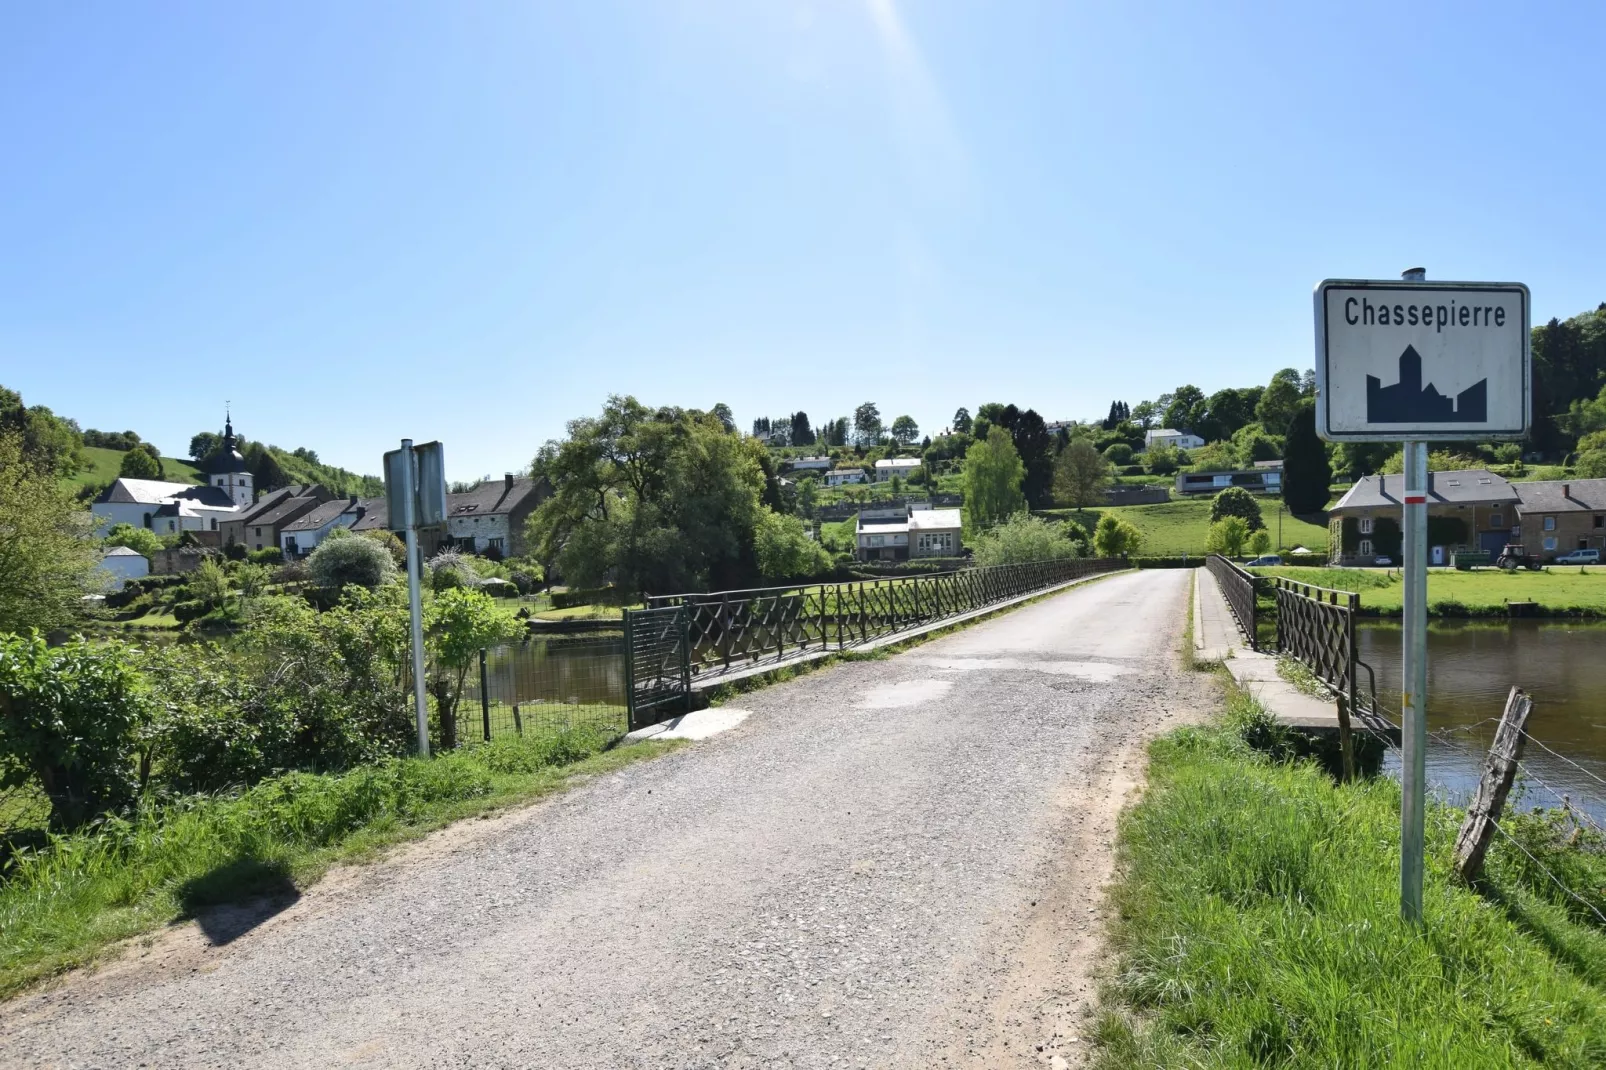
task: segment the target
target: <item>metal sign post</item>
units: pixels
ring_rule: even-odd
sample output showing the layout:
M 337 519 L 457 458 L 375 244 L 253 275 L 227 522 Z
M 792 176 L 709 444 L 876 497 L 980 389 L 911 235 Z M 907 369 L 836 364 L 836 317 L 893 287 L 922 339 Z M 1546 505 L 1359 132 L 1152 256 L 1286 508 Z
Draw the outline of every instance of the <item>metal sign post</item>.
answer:
M 1404 271 L 1401 282 L 1370 280 L 1325 280 L 1314 289 L 1318 435 L 1328 441 L 1403 441 L 1402 546 L 1403 567 L 1402 710 L 1401 912 L 1408 921 L 1422 920 L 1427 686 L 1428 455 L 1430 441 L 1516 439 L 1526 435 L 1530 418 L 1529 292 L 1522 284 L 1427 282 L 1423 268 Z
M 421 592 L 421 555 L 418 529 L 444 524 L 444 474 L 443 453 L 440 443 L 434 442 L 415 447 L 411 439 L 403 439 L 399 450 L 387 453 L 384 458 L 389 524 L 391 530 L 403 530 L 405 534 L 409 596 L 412 665 L 418 752 L 421 757 L 429 757 L 428 711 L 425 679 Z

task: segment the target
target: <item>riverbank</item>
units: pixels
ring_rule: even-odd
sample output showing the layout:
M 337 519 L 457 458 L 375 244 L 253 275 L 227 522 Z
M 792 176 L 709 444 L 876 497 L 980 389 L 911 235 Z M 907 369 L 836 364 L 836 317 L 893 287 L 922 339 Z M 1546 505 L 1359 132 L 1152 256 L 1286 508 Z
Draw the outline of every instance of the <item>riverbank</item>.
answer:
M 1428 615 L 1443 618 L 1513 617 L 1606 618 L 1606 567 L 1551 566 L 1539 572 L 1520 571 L 1508 573 L 1493 569 L 1462 572 L 1447 567 L 1428 570 Z M 1300 582 L 1359 593 L 1362 614 L 1381 617 L 1398 616 L 1403 613 L 1403 585 L 1400 571 L 1392 569 L 1312 568 L 1286 566 L 1251 570 L 1260 575 L 1281 576 Z
M 115 819 L 0 861 L 0 1000 L 50 976 L 95 960 L 117 942 L 186 918 L 205 918 L 214 907 L 267 897 L 281 909 L 333 865 L 376 858 L 384 848 L 420 837 L 451 822 L 534 801 L 584 779 L 672 749 L 679 744 L 649 742 L 613 747 L 607 733 L 578 730 L 506 739 L 425 759 L 400 759 L 330 775 L 295 773 L 266 781 L 234 796 L 191 796 L 127 820 Z
M 1606 912 L 1606 842 L 1547 817 L 1514 814 L 1502 823 L 1538 861 L 1595 901 L 1584 905 L 1569 899 L 1503 838 L 1492 849 L 1483 893 L 1452 884 L 1447 863 L 1461 814 L 1444 806 L 1430 805 L 1424 926 L 1409 926 L 1398 918 L 1399 787 L 1386 777 L 1340 786 L 1313 764 L 1278 761 L 1278 731 L 1251 697 L 1234 691 L 1217 723 L 1172 732 L 1150 745 L 1149 789 L 1123 820 L 1119 843 L 1121 871 L 1111 896 L 1119 914 L 1111 935 L 1118 960 L 1095 1031 L 1099 1066 L 1165 1065 L 1484 1066 L 1597 1066 L 1606 1044 L 1606 925 L 1593 920 L 1589 907 Z

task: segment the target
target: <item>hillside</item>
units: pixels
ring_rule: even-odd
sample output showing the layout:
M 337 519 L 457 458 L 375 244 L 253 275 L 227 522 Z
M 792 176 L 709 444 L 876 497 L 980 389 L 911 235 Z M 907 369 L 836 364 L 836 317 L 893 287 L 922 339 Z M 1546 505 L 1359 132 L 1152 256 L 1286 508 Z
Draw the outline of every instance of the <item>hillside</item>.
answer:
M 90 463 L 86 468 L 71 476 L 63 478 L 63 482 L 75 488 L 90 486 L 105 486 L 117 478 L 125 451 L 85 446 L 81 450 Z M 163 479 L 175 482 L 200 484 L 203 480 L 197 468 L 188 461 L 170 457 L 162 457 Z

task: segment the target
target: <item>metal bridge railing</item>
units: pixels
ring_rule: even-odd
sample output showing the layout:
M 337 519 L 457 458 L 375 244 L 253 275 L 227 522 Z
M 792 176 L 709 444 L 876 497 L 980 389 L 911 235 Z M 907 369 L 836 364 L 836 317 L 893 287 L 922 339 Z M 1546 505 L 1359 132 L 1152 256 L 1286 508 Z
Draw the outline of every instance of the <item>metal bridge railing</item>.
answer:
M 692 676 L 712 675 L 809 650 L 842 649 L 1046 589 L 1090 575 L 1129 567 L 1122 559 L 1069 559 L 975 568 L 897 578 L 721 592 L 652 596 L 647 600 L 648 608 L 685 607 Z
M 1259 621 L 1257 601 L 1258 590 L 1266 582 L 1218 554 L 1209 554 L 1205 565 L 1216 581 L 1251 649 L 1260 650 L 1257 632 Z
M 1357 666 L 1372 670 L 1356 659 L 1355 620 L 1359 607 L 1359 594 L 1301 583 L 1275 576 L 1271 581 L 1275 598 L 1277 644 L 1279 652 L 1295 658 L 1337 695 L 1343 697 L 1351 710 L 1356 709 L 1357 685 Z

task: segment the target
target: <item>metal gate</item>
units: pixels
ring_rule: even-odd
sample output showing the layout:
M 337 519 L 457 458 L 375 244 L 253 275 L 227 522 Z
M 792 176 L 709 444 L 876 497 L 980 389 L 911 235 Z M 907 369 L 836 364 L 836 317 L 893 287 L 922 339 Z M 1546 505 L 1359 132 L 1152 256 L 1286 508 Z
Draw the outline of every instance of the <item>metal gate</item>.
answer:
M 690 693 L 690 650 L 685 607 L 675 605 L 667 607 L 624 611 L 624 627 L 626 670 L 626 695 L 629 729 L 633 731 L 687 710 Z

